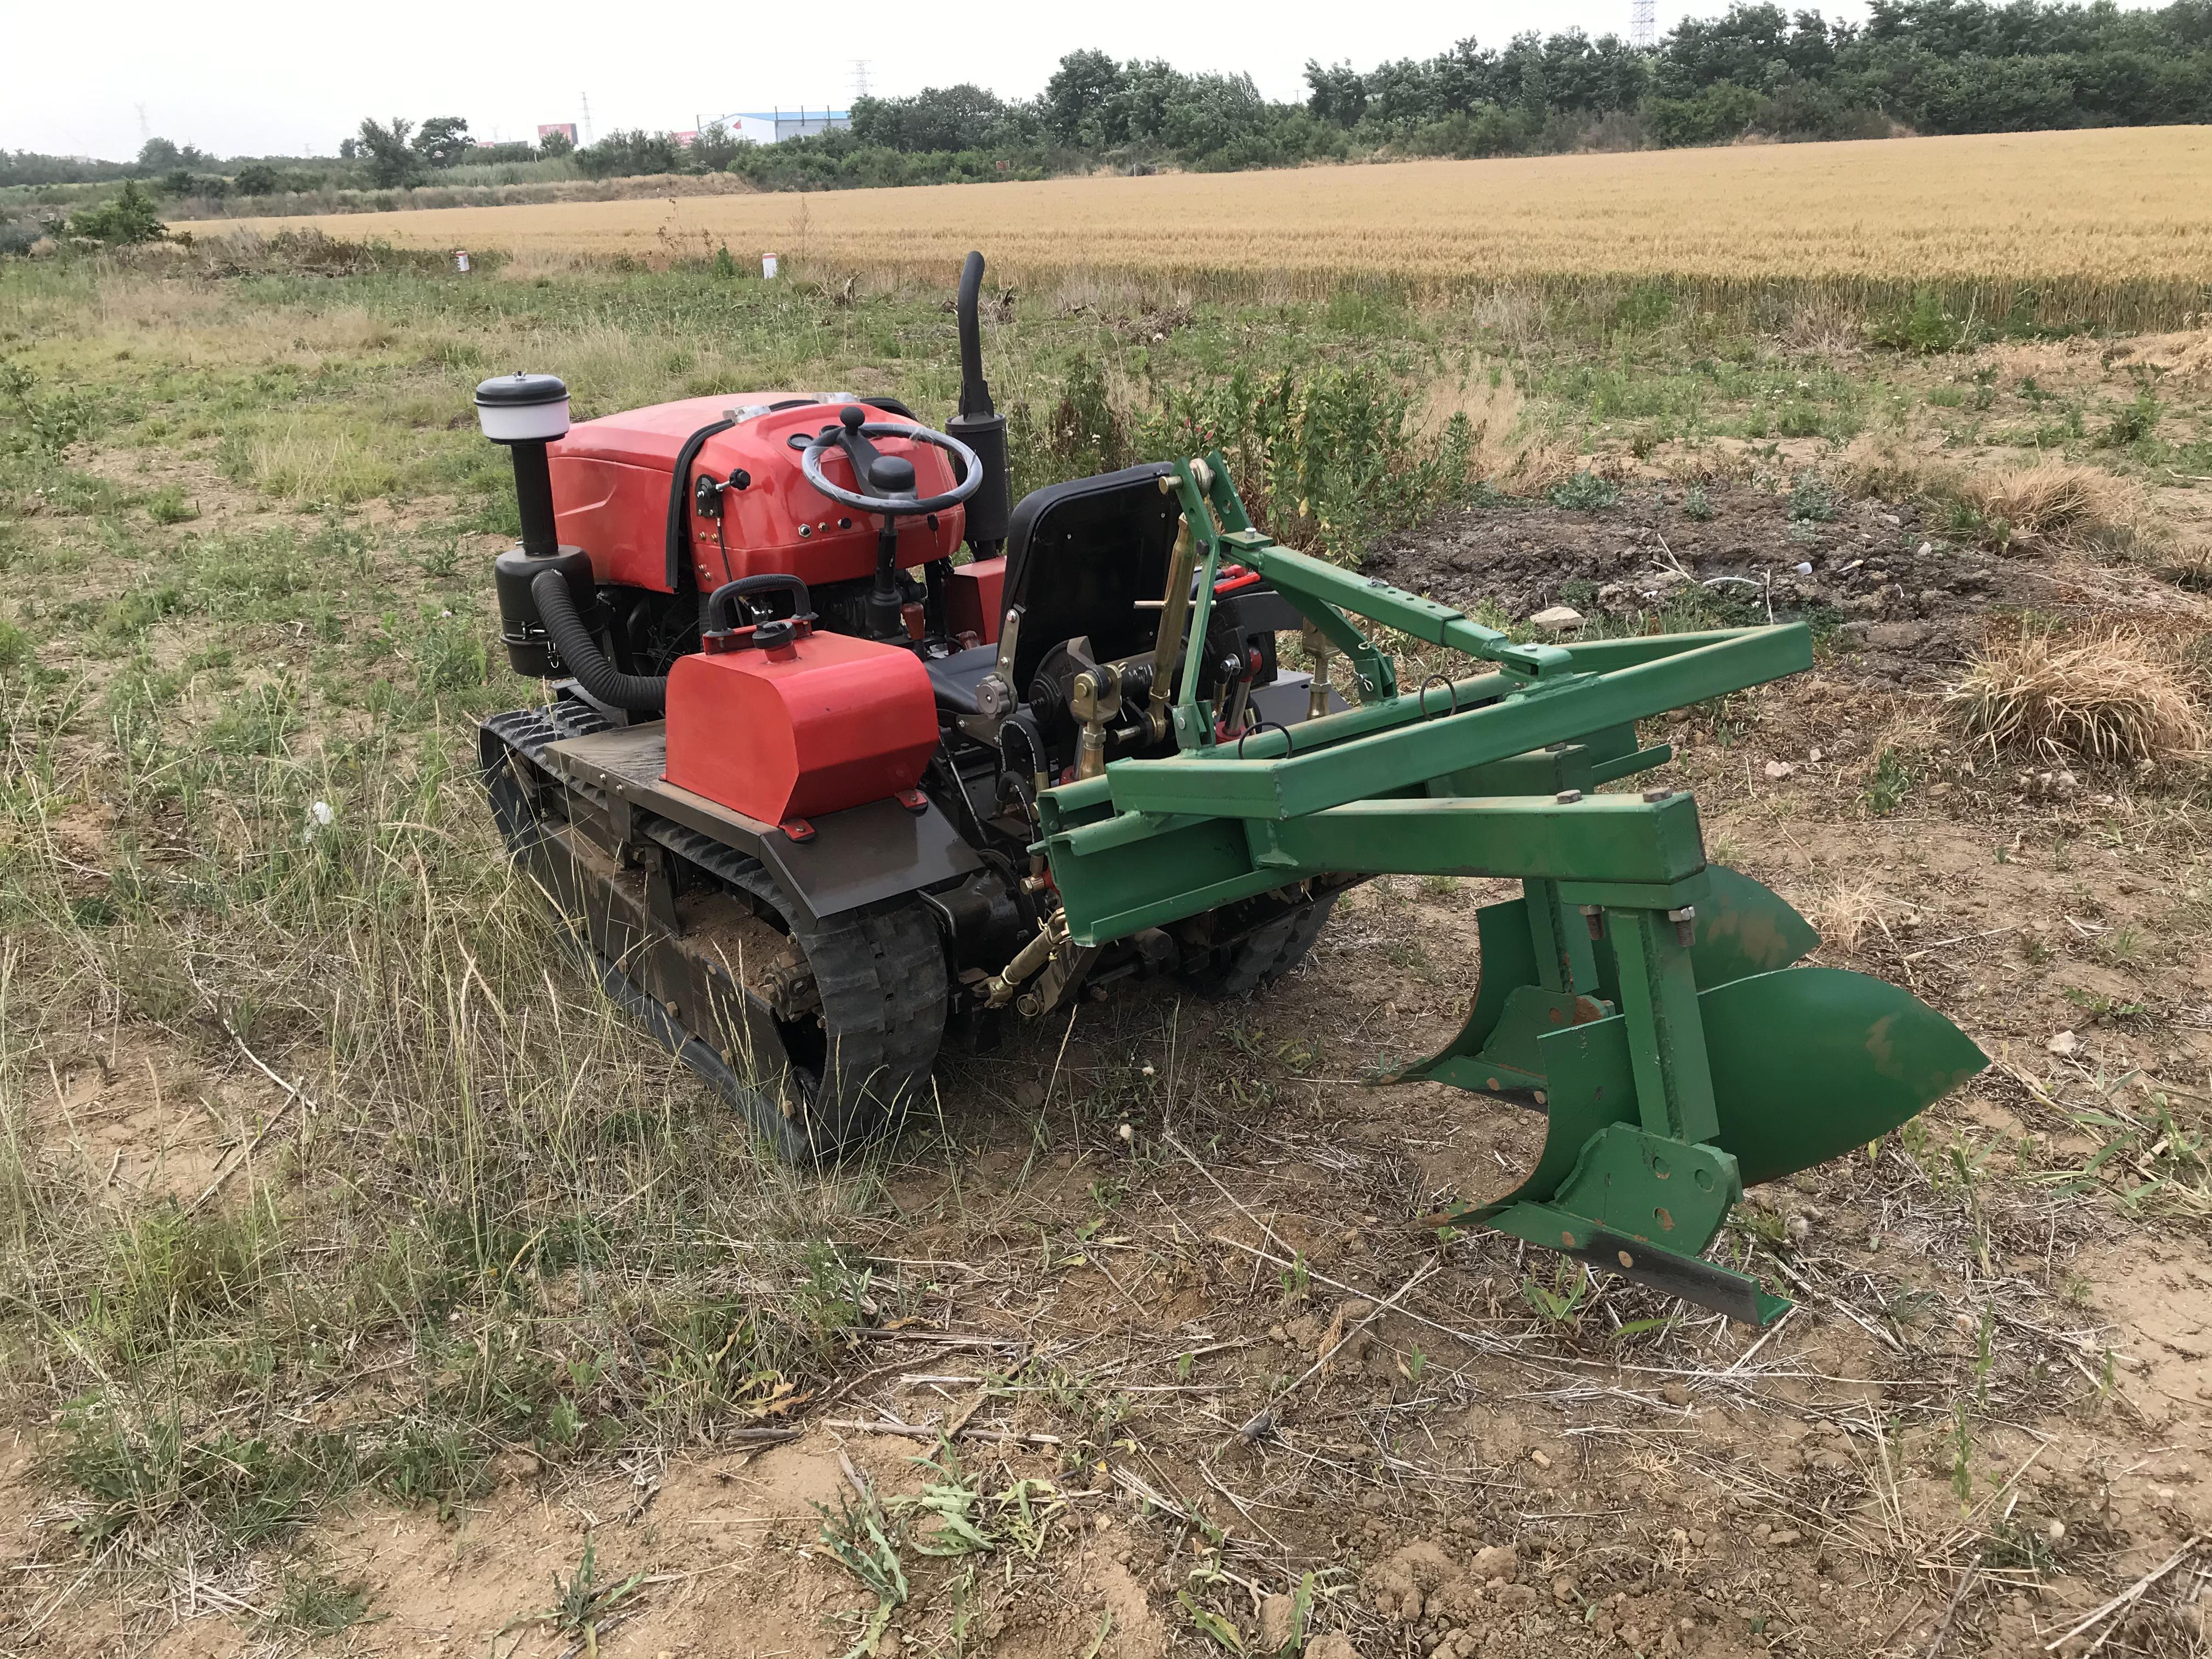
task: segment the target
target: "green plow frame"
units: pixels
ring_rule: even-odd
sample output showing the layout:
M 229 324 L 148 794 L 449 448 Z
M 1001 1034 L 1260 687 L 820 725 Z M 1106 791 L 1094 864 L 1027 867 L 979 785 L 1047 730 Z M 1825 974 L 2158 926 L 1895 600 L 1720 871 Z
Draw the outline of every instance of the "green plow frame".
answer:
M 1695 802 L 1684 791 L 1596 792 L 1671 759 L 1668 745 L 1639 746 L 1637 721 L 1810 667 L 1810 641 L 1802 623 L 1553 645 L 1517 643 L 1453 609 L 1277 546 L 1251 526 L 1218 454 L 1180 465 L 1161 486 L 1177 493 L 1199 560 L 1191 623 L 1172 710 L 1176 755 L 1123 761 L 1040 796 L 1040 839 L 1074 945 L 1094 945 L 1319 877 L 1400 873 L 1519 878 L 1524 896 L 1480 911 L 1480 977 L 1463 1028 L 1442 1051 L 1383 1080 L 1437 1082 L 1497 1096 L 1546 1113 L 1547 1137 L 1535 1169 L 1508 1195 L 1434 1217 L 1438 1226 L 1486 1225 L 1738 1318 L 1765 1325 L 1789 1306 L 1749 1276 L 1700 1259 L 1745 1188 L 1864 1146 L 1972 1077 L 1988 1060 L 1948 1019 L 1885 981 L 1799 962 L 1820 940 L 1804 918 L 1755 880 L 1706 860 Z M 1194 696 L 1216 572 L 1224 557 L 1258 571 L 1347 660 L 1357 704 L 1285 729 L 1270 725 L 1217 742 L 1214 709 Z M 1393 661 L 1355 618 L 1467 655 L 1471 672 L 1401 692 Z

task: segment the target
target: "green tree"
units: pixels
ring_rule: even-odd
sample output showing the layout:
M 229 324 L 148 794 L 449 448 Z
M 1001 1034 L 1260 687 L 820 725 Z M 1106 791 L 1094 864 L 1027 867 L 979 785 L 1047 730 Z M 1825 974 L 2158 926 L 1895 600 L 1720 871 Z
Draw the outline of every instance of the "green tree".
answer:
M 412 139 L 411 149 L 428 169 L 437 170 L 453 167 L 466 157 L 471 147 L 467 120 L 456 115 L 426 118 Z
M 280 179 L 275 169 L 265 163 L 256 161 L 240 166 L 231 179 L 235 193 L 244 196 L 264 196 L 276 193 L 280 187 Z
M 179 147 L 167 138 L 156 137 L 147 139 L 138 153 L 137 166 L 149 175 L 166 173 L 179 169 L 183 164 Z
M 398 187 L 412 183 L 418 174 L 422 159 L 408 143 L 414 124 L 395 116 L 386 126 L 368 118 L 362 120 L 358 134 L 359 153 L 368 160 L 373 183 L 380 187 Z
M 554 159 L 573 154 L 577 147 L 566 132 L 555 131 L 545 133 L 539 141 L 538 147 L 540 155 L 545 159 Z
M 1101 50 L 1073 51 L 1062 58 L 1045 88 L 1041 110 L 1046 128 L 1057 141 L 1068 146 L 1116 142 L 1102 129 L 1102 118 L 1111 102 L 1126 87 L 1126 76 L 1113 58 Z
M 157 212 L 152 197 L 135 180 L 125 180 L 118 195 L 106 202 L 73 215 L 68 222 L 68 234 L 112 246 L 135 245 L 164 239 L 167 232 Z

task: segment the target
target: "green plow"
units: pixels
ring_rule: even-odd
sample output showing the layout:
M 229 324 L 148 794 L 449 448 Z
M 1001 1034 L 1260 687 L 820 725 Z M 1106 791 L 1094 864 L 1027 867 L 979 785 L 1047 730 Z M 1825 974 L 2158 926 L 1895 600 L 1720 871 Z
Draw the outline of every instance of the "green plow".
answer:
M 1802 623 L 1560 644 L 1518 643 L 1452 609 L 1278 546 L 1252 526 L 1218 454 L 1179 465 L 1161 486 L 1179 494 L 1196 581 L 1172 716 L 1177 753 L 1127 760 L 1039 795 L 1040 843 L 1074 945 L 1097 945 L 1236 901 L 1340 877 L 1399 873 L 1518 878 L 1524 896 L 1480 912 L 1480 978 L 1463 1027 L 1443 1050 L 1385 1080 L 1449 1084 L 1544 1111 L 1548 1133 L 1535 1169 L 1504 1198 L 1432 1217 L 1438 1226 L 1487 1226 L 1735 1317 L 1765 1325 L 1789 1306 L 1749 1276 L 1701 1259 L 1745 1188 L 1863 1147 L 1975 1075 L 1988 1060 L 1951 1022 L 1888 982 L 1801 962 L 1819 936 L 1790 905 L 1753 879 L 1707 860 L 1694 800 L 1669 789 L 1599 791 L 1670 760 L 1670 747 L 1639 744 L 1638 721 L 1809 668 L 1812 649 Z M 1225 559 L 1257 572 L 1305 618 L 1308 641 L 1344 656 L 1356 703 L 1296 725 L 1221 733 L 1215 710 L 1195 696 L 1216 572 Z M 1466 656 L 1468 672 L 1401 690 L 1393 659 L 1359 626 L 1362 621 Z

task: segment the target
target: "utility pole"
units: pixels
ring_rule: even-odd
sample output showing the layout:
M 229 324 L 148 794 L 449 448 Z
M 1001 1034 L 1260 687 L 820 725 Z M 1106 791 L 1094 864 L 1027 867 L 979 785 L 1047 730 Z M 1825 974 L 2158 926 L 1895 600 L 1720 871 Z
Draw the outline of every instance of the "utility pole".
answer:
M 1635 49 L 1648 51 L 1656 47 L 1655 0 L 1631 0 L 1631 44 Z

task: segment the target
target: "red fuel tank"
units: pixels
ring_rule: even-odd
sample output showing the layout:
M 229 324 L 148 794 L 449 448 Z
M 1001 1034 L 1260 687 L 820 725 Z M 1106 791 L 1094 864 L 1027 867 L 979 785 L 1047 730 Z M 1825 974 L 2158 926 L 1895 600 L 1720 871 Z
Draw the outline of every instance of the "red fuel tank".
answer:
M 548 449 L 559 542 L 588 551 L 599 580 L 668 592 L 692 584 L 704 593 L 729 580 L 767 573 L 793 574 L 811 586 L 869 576 L 875 568 L 878 519 L 833 503 L 806 483 L 791 437 L 835 424 L 844 398 L 756 392 L 688 398 L 581 422 Z M 964 512 L 957 507 L 941 514 L 899 520 L 898 561 L 908 568 L 951 555 L 964 536 Z M 955 487 L 949 457 L 935 447 L 889 438 L 874 441 L 881 453 L 912 461 L 921 495 L 943 493 Z M 720 520 L 698 514 L 692 484 L 703 473 L 721 483 L 740 470 L 750 477 L 746 489 L 722 492 Z M 852 489 L 851 465 L 840 452 L 823 461 L 830 482 Z M 867 404 L 869 421 L 912 425 L 908 417 Z M 672 503 L 684 528 L 683 552 L 668 533 Z M 676 463 L 690 448 L 680 497 L 674 493 Z
M 915 788 L 939 739 L 927 673 L 913 653 L 898 647 L 773 622 L 729 635 L 730 648 L 684 656 L 674 664 L 666 696 L 665 780 L 750 817 L 775 824 L 826 814 Z M 791 637 L 766 646 L 752 643 L 761 631 Z

